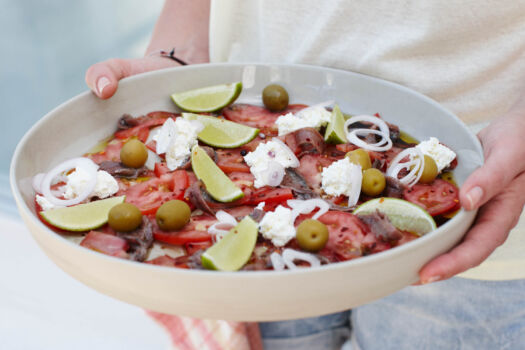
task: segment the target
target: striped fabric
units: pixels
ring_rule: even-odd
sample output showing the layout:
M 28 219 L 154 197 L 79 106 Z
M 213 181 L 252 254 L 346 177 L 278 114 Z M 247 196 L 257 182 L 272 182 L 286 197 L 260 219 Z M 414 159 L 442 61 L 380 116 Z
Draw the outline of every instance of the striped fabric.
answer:
M 182 317 L 149 311 L 146 313 L 167 330 L 171 338 L 174 349 L 180 350 L 262 350 L 263 348 L 259 330 L 257 323 L 246 323 L 216 320 L 203 320 L 186 317 Z

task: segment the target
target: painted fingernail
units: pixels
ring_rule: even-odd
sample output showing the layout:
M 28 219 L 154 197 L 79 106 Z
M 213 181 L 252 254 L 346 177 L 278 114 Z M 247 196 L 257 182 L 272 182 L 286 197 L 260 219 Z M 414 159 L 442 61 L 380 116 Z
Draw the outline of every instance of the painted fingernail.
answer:
M 468 201 L 470 206 L 469 210 L 471 210 L 475 209 L 478 205 L 483 195 L 483 191 L 481 187 L 473 187 L 466 195 L 466 197 Z
M 436 282 L 442 279 L 442 277 L 438 275 L 436 276 L 432 276 L 426 279 L 421 281 L 421 284 L 427 284 L 431 283 Z
M 102 96 L 103 91 L 110 83 L 109 79 L 107 77 L 103 76 L 100 78 L 99 78 L 96 84 L 97 90 L 97 94 L 100 96 Z

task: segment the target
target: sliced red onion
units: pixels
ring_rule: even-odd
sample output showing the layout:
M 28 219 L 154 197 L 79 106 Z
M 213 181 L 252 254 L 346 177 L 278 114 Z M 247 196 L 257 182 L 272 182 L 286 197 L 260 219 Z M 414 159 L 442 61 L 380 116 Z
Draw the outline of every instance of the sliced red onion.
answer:
M 212 225 L 208 229 L 208 233 L 215 235 L 216 241 L 218 241 L 234 227 L 237 225 L 237 221 L 233 216 L 228 213 L 224 211 L 217 211 L 216 216 L 218 222 Z
M 387 175 L 399 180 L 403 184 L 411 187 L 416 184 L 419 180 L 423 172 L 425 163 L 423 154 L 417 147 L 413 147 L 404 150 L 397 155 L 392 161 L 386 173 Z M 406 174 L 402 179 L 398 179 L 399 172 L 404 169 L 409 170 L 408 174 Z M 408 157 L 408 161 L 402 161 L 407 157 Z
M 35 192 L 41 194 L 42 192 L 42 182 L 46 174 L 44 173 L 39 173 L 33 177 L 32 184 L 33 188 Z
M 287 201 L 288 206 L 292 209 L 292 217 L 294 222 L 297 217 L 301 214 L 308 214 L 317 208 L 320 210 L 311 218 L 316 219 L 328 211 L 330 206 L 327 202 L 322 199 L 318 198 L 313 199 L 304 200 L 296 199 Z
M 300 260 L 305 261 L 309 263 L 311 267 L 319 267 L 321 264 L 319 258 L 312 254 L 298 251 L 286 247 L 282 253 L 282 258 L 286 266 L 291 270 L 298 269 L 294 262 L 296 260 Z
M 376 151 L 384 151 L 389 150 L 392 146 L 392 142 L 390 138 L 388 125 L 382 120 L 380 118 L 366 115 L 362 115 L 360 116 L 356 116 L 349 119 L 345 122 L 344 127 L 345 133 L 348 141 L 357 146 L 367 150 Z M 379 130 L 360 128 L 349 129 L 350 125 L 358 122 L 369 122 L 379 127 Z M 365 136 L 369 134 L 374 134 L 382 137 L 381 141 L 376 143 L 370 144 L 359 138 L 358 136 Z
M 295 155 L 286 144 L 276 137 L 274 137 L 271 141 L 278 143 L 282 148 L 286 155 L 292 162 L 293 163 L 289 166 L 293 168 L 300 166 L 298 165 L 300 164 L 298 159 Z
M 285 269 L 285 263 L 282 256 L 278 253 L 277 252 L 273 252 L 270 256 L 270 259 L 273 266 L 273 269 L 277 271 L 281 271 Z
M 281 184 L 285 174 L 285 170 L 283 166 L 279 163 L 275 161 L 269 161 L 267 164 L 267 170 L 263 173 L 262 174 L 265 183 L 269 186 L 275 187 Z
M 61 163 L 46 174 L 42 181 L 42 193 L 49 202 L 57 206 L 71 206 L 80 203 L 89 197 L 95 187 L 97 180 L 97 175 L 98 165 L 88 158 L 81 157 L 79 158 L 74 158 Z M 55 178 L 61 174 L 72 169 L 76 169 L 77 167 L 82 169 L 89 173 L 90 179 L 82 193 L 76 197 L 68 200 L 58 199 L 51 191 L 51 186 Z

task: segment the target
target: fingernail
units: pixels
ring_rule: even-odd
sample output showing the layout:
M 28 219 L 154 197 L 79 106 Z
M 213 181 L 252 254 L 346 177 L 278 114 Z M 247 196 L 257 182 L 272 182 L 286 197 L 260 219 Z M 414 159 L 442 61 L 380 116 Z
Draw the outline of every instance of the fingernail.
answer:
M 473 187 L 466 195 L 466 197 L 470 205 L 469 211 L 475 209 L 478 205 L 483 195 L 483 191 L 482 188 L 478 187 Z
M 431 283 L 436 282 L 442 279 L 442 277 L 438 275 L 436 276 L 432 276 L 426 279 L 421 281 L 421 284 L 427 284 Z
M 97 89 L 97 93 L 101 98 L 104 88 L 106 88 L 110 83 L 110 82 L 108 78 L 104 76 L 101 76 L 103 77 L 99 78 L 96 85 Z

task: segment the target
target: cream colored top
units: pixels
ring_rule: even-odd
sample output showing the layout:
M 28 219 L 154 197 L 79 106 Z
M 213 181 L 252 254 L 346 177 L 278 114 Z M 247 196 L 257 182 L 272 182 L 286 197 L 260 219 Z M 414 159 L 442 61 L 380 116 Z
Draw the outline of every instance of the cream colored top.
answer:
M 520 96 L 525 84 L 525 0 L 507 1 L 489 0 L 485 1 L 467 0 L 450 2 L 434 0 L 420 1 L 394 0 L 213 0 L 210 23 L 210 58 L 212 62 L 272 62 L 301 63 L 325 66 L 363 73 L 399 83 L 429 96 L 438 101 L 476 129 L 508 110 Z M 468 277 L 486 279 L 504 279 L 525 278 L 525 220 L 524 216 L 505 245 L 499 248 L 482 265 L 463 274 Z

